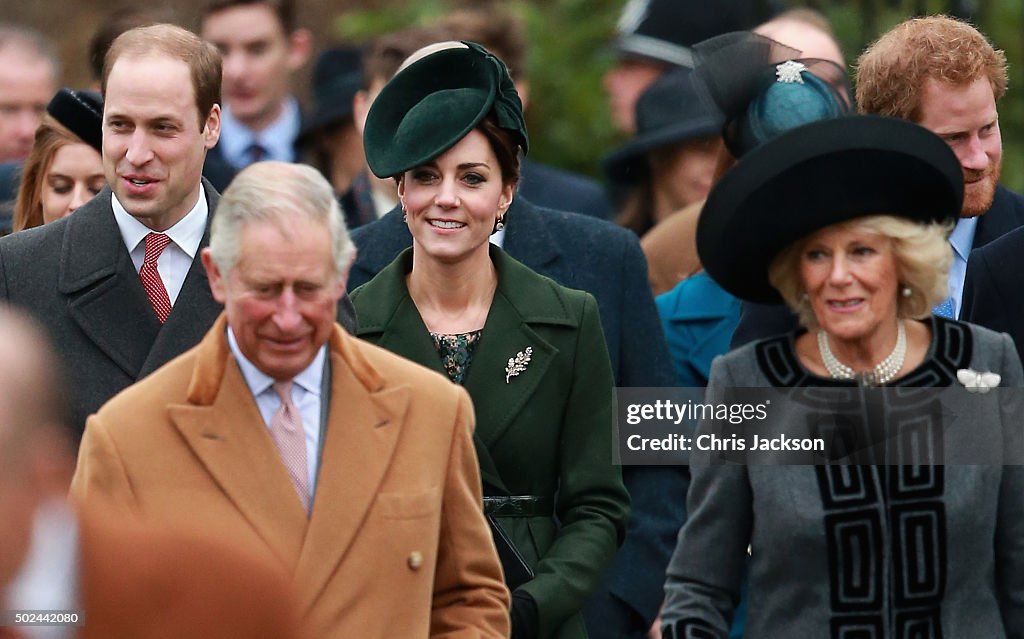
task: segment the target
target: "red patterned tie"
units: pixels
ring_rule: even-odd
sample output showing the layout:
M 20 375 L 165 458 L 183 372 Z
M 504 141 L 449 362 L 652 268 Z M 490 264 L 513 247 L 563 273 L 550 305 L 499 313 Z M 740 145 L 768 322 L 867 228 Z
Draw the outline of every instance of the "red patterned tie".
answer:
M 139 276 L 152 304 L 154 310 L 161 324 L 165 322 L 171 310 L 171 304 L 165 287 L 157 268 L 157 260 L 170 241 L 169 236 L 163 234 L 151 232 L 145 238 L 145 251 L 143 263 L 139 272 Z
M 273 387 L 281 399 L 280 407 L 271 418 L 271 432 L 280 453 L 285 466 L 297 492 L 304 509 L 308 512 L 309 497 L 307 456 L 304 430 L 301 415 L 291 398 L 292 381 L 274 382 Z

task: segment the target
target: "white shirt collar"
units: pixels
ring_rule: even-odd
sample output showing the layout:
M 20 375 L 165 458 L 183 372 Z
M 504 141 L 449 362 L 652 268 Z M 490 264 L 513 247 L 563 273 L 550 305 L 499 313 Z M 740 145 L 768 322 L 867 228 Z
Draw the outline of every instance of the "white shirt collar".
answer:
M 229 347 L 237 362 L 244 378 L 253 396 L 257 397 L 271 387 L 275 380 L 260 370 L 242 354 L 232 330 L 229 325 L 227 332 Z M 320 397 L 323 378 L 323 369 L 328 345 L 324 344 L 318 351 L 310 365 L 291 380 L 306 391 Z
M 197 202 L 185 216 L 171 227 L 163 232 L 170 238 L 172 242 L 192 259 L 196 256 L 205 231 L 209 210 L 204 188 L 201 183 Z M 111 206 L 124 243 L 129 253 L 133 252 L 136 248 L 152 230 L 129 213 L 117 199 L 115 194 L 111 193 Z
M 228 106 L 224 105 L 221 118 L 221 136 L 219 142 L 222 154 L 234 166 L 246 166 L 249 162 L 249 148 L 258 141 L 267 153 L 265 159 L 291 162 L 295 160 L 294 144 L 301 127 L 301 113 L 297 100 L 291 95 L 285 101 L 281 113 L 278 118 L 262 131 L 256 132 L 250 129 L 235 117 Z

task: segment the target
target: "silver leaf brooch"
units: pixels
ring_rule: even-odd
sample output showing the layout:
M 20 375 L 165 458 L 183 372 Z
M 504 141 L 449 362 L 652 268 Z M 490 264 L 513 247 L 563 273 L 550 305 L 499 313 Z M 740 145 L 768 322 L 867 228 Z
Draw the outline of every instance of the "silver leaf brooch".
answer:
M 520 351 L 513 358 L 509 358 L 507 365 L 505 369 L 506 375 L 506 384 L 510 383 L 510 379 L 526 371 L 528 365 L 531 359 L 532 353 L 532 347 L 527 347 L 524 351 Z
M 991 372 L 980 372 L 969 369 L 959 369 L 957 372 L 957 380 L 964 386 L 968 392 L 975 393 L 986 393 L 993 388 L 997 387 L 1001 380 L 1001 375 Z
M 804 84 L 801 72 L 807 69 L 804 64 L 793 60 L 789 60 L 776 66 L 776 71 L 777 81 L 781 83 L 795 83 Z

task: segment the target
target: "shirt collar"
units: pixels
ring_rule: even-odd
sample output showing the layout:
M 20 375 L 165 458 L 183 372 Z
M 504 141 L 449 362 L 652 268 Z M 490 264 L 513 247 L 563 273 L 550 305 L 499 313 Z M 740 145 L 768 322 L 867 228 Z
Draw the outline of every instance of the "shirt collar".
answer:
M 960 218 L 956 224 L 949 238 L 949 242 L 958 256 L 963 260 L 966 261 L 973 245 L 974 237 L 977 229 L 978 217 L 971 217 L 967 218 Z
M 256 132 L 250 129 L 235 117 L 227 105 L 222 108 L 220 145 L 222 153 L 229 162 L 239 167 L 249 163 L 248 155 L 250 147 L 257 142 L 266 149 L 266 159 L 289 161 L 294 160 L 294 144 L 301 127 L 301 114 L 297 100 L 292 96 L 288 96 L 285 101 L 281 113 L 275 121 L 262 131 Z
M 271 387 L 275 380 L 260 370 L 242 354 L 232 330 L 228 325 L 227 332 L 229 347 L 237 362 L 244 378 L 254 396 L 258 396 Z M 293 382 L 309 393 L 320 396 L 323 377 L 323 368 L 326 355 L 327 345 L 323 344 L 318 351 L 310 365 L 293 378 Z
M 195 258 L 205 231 L 209 210 L 204 187 L 200 182 L 199 196 L 196 203 L 184 217 L 171 227 L 163 232 L 170 238 L 172 242 L 191 258 Z M 111 193 L 111 204 L 116 222 L 127 250 L 131 253 L 152 230 L 143 224 L 126 210 L 113 193 Z

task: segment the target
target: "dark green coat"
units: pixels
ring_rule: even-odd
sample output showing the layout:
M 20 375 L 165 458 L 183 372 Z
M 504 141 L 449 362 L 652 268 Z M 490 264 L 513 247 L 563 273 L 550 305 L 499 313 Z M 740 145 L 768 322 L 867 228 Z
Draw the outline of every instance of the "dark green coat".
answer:
M 612 461 L 613 379 L 594 297 L 585 292 L 567 289 L 525 267 L 493 246 L 490 253 L 498 275 L 498 284 L 483 331 L 464 382 L 476 410 L 476 443 L 485 495 L 527 495 L 556 496 L 555 512 L 560 528 L 552 517 L 504 518 L 500 521 L 535 572 L 535 578 L 522 586 L 537 602 L 541 638 L 575 639 L 587 637 L 580 612 L 588 595 L 598 587 L 624 534 L 629 499 L 621 480 L 621 471 Z M 444 374 L 440 357 L 407 290 L 404 279 L 411 269 L 412 254 L 409 248 L 373 279 L 350 294 L 358 317 L 358 336 Z M 534 354 L 524 372 L 506 381 L 507 361 L 531 346 Z

